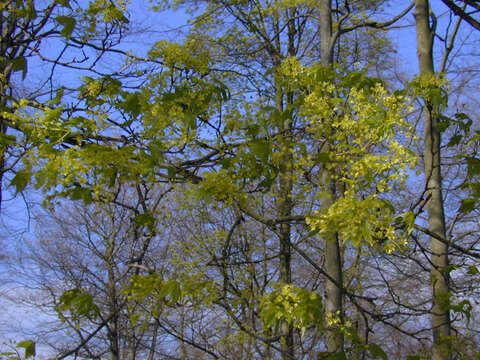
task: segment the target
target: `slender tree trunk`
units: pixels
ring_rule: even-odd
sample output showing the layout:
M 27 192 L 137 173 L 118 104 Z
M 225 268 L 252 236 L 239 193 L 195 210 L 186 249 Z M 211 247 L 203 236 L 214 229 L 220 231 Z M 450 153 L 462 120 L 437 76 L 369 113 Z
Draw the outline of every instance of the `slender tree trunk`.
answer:
M 293 162 L 291 150 L 292 120 L 289 116 L 279 124 L 279 132 L 282 134 L 279 139 L 279 145 L 282 156 L 279 172 L 279 188 L 277 202 L 277 209 L 279 217 L 287 218 L 292 215 L 293 207 Z M 284 285 L 292 284 L 291 266 L 291 225 L 288 221 L 280 224 L 279 228 L 280 246 L 280 283 Z M 294 336 L 294 330 L 293 325 L 285 322 L 281 326 L 281 337 L 282 359 L 295 359 Z M 287 54 L 288 57 L 295 56 L 295 42 L 296 30 L 294 20 L 295 8 L 291 8 L 284 11 L 287 18 L 288 33 Z M 277 81 L 276 88 L 276 107 L 281 114 L 284 110 L 284 102 L 293 103 L 293 95 L 285 92 L 281 84 Z M 278 66 L 282 59 L 279 59 Z
M 113 239 L 107 243 L 107 249 L 106 257 L 107 255 L 108 287 L 108 292 L 110 313 L 113 314 L 117 312 L 118 305 L 117 300 L 117 294 L 114 264 L 114 246 Z M 120 338 L 118 322 L 119 322 L 118 315 L 114 315 L 107 327 L 108 329 L 108 336 L 110 344 L 110 351 L 112 360 L 116 360 L 120 359 L 120 348 L 119 343 Z
M 325 239 L 325 271 L 336 282 L 326 279 L 325 298 L 325 309 L 327 317 L 339 318 L 343 323 L 343 292 L 342 261 L 338 235 L 330 239 Z M 320 17 L 321 61 L 324 66 L 331 66 L 333 61 L 332 13 L 331 0 L 322 0 L 319 7 Z M 334 326 L 327 333 L 327 351 L 331 353 L 335 353 L 343 351 L 343 346 L 344 342 L 343 335 Z M 326 173 L 323 177 L 325 186 L 330 195 L 331 200 L 323 206 L 328 207 L 336 196 L 336 187 L 334 182 L 330 179 Z
M 134 360 L 136 359 L 136 355 L 135 332 L 134 327 L 129 323 L 126 329 L 126 331 L 127 337 L 125 346 L 126 346 L 124 353 L 126 354 L 125 358 L 129 360 Z
M 320 51 L 321 61 L 324 66 L 331 66 L 333 63 L 333 49 L 332 20 L 332 11 L 331 0 L 321 0 L 319 4 L 319 8 L 320 22 L 319 26 L 320 36 Z
M 160 322 L 156 321 L 152 333 L 152 339 L 148 357 L 148 360 L 154 360 L 155 358 L 156 345 L 157 341 L 159 323 Z M 186 359 L 186 351 L 185 346 L 183 341 L 182 340 L 181 351 L 181 359 L 184 360 Z M 183 308 L 182 310 L 182 323 L 183 321 Z M 182 339 L 183 337 L 183 329 L 182 331 Z
M 282 135 L 279 140 L 280 151 L 282 152 L 282 161 L 280 165 L 279 186 L 277 201 L 277 209 L 279 217 L 291 217 L 293 205 L 292 200 L 293 183 L 292 176 L 290 146 L 288 136 Z M 285 222 L 280 224 L 279 230 L 280 254 L 279 260 L 280 280 L 281 285 L 287 285 L 292 283 L 291 272 L 291 248 L 290 244 L 291 234 L 291 223 Z M 293 326 L 284 322 L 281 326 L 281 337 L 282 359 L 294 359 L 294 351 Z M 277 94 L 276 105 L 280 112 L 283 111 L 283 95 L 281 87 L 277 85 Z M 286 120 L 284 124 L 280 124 L 280 133 L 287 133 L 291 125 L 291 120 Z
M 180 359 L 183 360 L 187 360 L 187 353 L 185 341 L 183 340 L 185 336 L 185 311 L 184 307 L 181 308 L 180 319 L 180 334 L 181 338 L 180 343 Z
M 340 249 L 338 238 L 336 235 L 334 239 L 327 239 L 325 249 L 325 270 L 335 281 L 335 283 L 327 279 L 326 286 L 325 306 L 326 314 L 338 319 L 343 323 L 343 308 L 342 303 L 343 297 L 342 288 L 337 285 L 343 284 L 342 269 L 342 265 Z M 343 351 L 343 342 L 344 344 L 343 334 L 341 333 L 334 327 L 327 335 L 327 352 L 334 353 Z
M 9 44 L 9 38 L 8 34 L 10 30 L 12 20 L 10 15 L 8 21 L 4 15 L 8 12 L 3 10 L 0 14 L 0 57 L 4 59 L 0 68 L 0 112 L 6 111 L 7 99 L 7 93 L 10 81 L 11 65 L 6 63 L 8 47 L 12 44 Z M 3 177 L 5 169 L 6 155 L 6 145 L 0 145 L 0 210 L 1 208 L 3 185 Z M 5 134 L 7 130 L 7 125 L 4 118 L 0 116 L 0 135 Z M 9 10 L 10 5 L 8 5 L 7 10 Z
M 433 332 L 432 360 L 446 360 L 451 358 L 449 353 L 448 338 L 451 333 L 451 323 L 449 310 L 445 308 L 445 302 L 449 289 L 449 277 L 448 272 L 444 271 L 448 265 L 448 245 L 431 236 L 430 240 L 431 252 L 431 262 L 432 266 L 430 275 L 432 291 L 432 313 L 431 320 Z M 427 204 L 429 227 L 430 231 L 446 239 L 445 219 L 442 194 L 441 159 L 440 147 L 441 143 L 441 134 L 439 130 L 439 119 L 436 113 L 434 106 L 426 101 L 425 108 L 425 148 L 424 152 L 425 172 L 425 180 L 427 192 L 430 198 Z M 433 47 L 434 31 L 429 24 L 429 0 L 416 0 L 415 16 L 416 20 L 417 50 L 419 65 L 421 75 L 434 74 L 433 53 Z
M 0 143 L 0 210 L 1 212 L 3 195 L 2 193 L 3 191 L 3 178 L 5 170 L 6 160 L 6 156 L 7 146 Z M 5 90 L 3 84 L 0 84 L 0 111 L 4 111 L 6 108 L 6 95 Z M 4 118 L 0 116 L 0 135 L 6 134 L 7 128 Z
M 269 237 L 266 233 L 266 229 L 262 227 L 262 258 L 266 259 L 268 255 L 268 251 L 269 247 L 268 242 Z M 264 287 L 269 281 L 268 275 L 269 271 L 268 264 L 265 260 L 262 264 L 263 272 L 262 287 Z M 272 354 L 271 344 L 269 342 L 263 345 L 265 350 L 263 357 L 264 360 L 269 360 L 273 359 Z M 267 339 L 272 336 L 272 332 L 271 328 L 264 328 L 264 335 Z

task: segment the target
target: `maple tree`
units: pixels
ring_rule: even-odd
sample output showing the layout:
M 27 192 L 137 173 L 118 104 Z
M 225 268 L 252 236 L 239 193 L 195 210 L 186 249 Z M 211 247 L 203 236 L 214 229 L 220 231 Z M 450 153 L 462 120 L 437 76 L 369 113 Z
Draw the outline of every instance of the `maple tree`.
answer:
M 433 76 L 432 45 L 435 30 L 429 20 L 428 2 L 416 1 L 388 19 L 378 20 L 379 3 L 367 1 L 337 2 L 334 8 L 331 1 L 223 1 L 157 3 L 157 11 L 171 7 L 188 7 L 192 17 L 189 32 L 176 42 L 162 40 L 155 42 L 146 57 L 122 50 L 108 49 L 124 60 L 124 73 L 94 72 L 81 79 L 82 84 L 67 94 L 59 88 L 52 99 L 5 99 L 2 122 L 16 131 L 14 138 L 4 132 L 4 149 L 22 148 L 21 163 L 15 164 L 12 184 L 19 193 L 30 183 L 44 191 L 47 203 L 59 197 L 132 209 L 128 202 L 119 204 L 117 188 L 169 184 L 175 193 L 173 208 L 136 209 L 131 216 L 135 228 L 156 229 L 158 217 L 175 215 L 181 242 L 172 247 L 171 271 L 166 277 L 146 267 L 144 276 L 138 271 L 124 291 L 138 303 L 148 302 L 145 319 L 155 318 L 171 336 L 181 341 L 182 357 L 186 357 L 185 343 L 215 358 L 229 357 L 241 348 L 240 357 L 296 359 L 299 355 L 329 359 L 364 358 L 388 358 L 371 333 L 375 325 L 423 342 L 400 321 L 404 317 L 432 315 L 433 359 L 446 359 L 460 349 L 452 332 L 453 312 L 471 317 L 470 301 L 455 302 L 449 285 L 450 269 L 448 261 L 450 246 L 469 258 L 479 258 L 474 245 L 469 248 L 447 239 L 441 180 L 441 131 L 442 112 L 446 106 L 446 80 Z M 421 77 L 392 91 L 392 84 L 372 76 L 377 59 L 370 59 L 358 47 L 358 37 L 373 47 L 385 44 L 382 32 L 404 16 L 415 6 Z M 428 256 L 419 261 L 422 268 L 431 268 L 433 310 L 412 309 L 408 300 L 396 297 L 391 285 L 399 278 L 394 276 L 369 292 L 369 261 L 379 261 L 377 270 L 407 267 L 416 260 L 410 249 L 418 245 Z M 74 16 L 56 16 L 53 31 L 72 43 L 104 51 L 90 38 L 96 29 L 90 17 L 94 10 L 102 15 L 104 25 L 125 23 L 122 5 L 98 1 L 90 5 L 83 20 L 87 27 L 83 38 Z M 424 149 L 426 192 L 418 199 L 399 199 L 419 161 L 412 145 L 418 142 Z M 467 155 L 468 197 L 461 202 L 463 212 L 475 211 L 478 198 L 478 158 Z M 58 306 L 73 317 L 89 315 L 75 307 L 75 299 L 86 305 L 92 299 L 81 286 L 67 291 Z M 418 139 L 410 121 L 417 99 L 422 99 L 427 114 L 425 138 Z M 216 314 L 228 324 L 222 338 L 195 320 L 198 314 Z M 11 70 L 27 72 L 26 59 L 10 61 Z M 466 114 L 448 120 L 467 132 Z M 429 211 L 430 229 L 421 226 L 423 206 Z M 419 238 L 423 232 L 432 238 L 428 252 Z M 113 324 L 108 316 L 92 334 Z M 200 333 L 208 340 L 204 345 L 189 336 Z M 461 139 L 452 137 L 448 145 L 457 146 Z M 473 146 L 478 139 L 470 134 L 467 143 Z M 159 311 L 165 309 L 165 319 L 159 319 Z M 302 279 L 306 270 L 316 274 Z M 113 345 L 111 355 L 119 356 Z M 409 357 L 421 359 L 420 352 Z

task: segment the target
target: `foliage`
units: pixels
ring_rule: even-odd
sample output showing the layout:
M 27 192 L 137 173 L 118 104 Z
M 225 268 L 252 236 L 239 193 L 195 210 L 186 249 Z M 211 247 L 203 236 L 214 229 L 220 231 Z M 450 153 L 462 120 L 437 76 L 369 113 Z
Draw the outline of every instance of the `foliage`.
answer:
M 65 291 L 59 299 L 58 303 L 56 308 L 60 318 L 66 318 L 65 312 L 69 312 L 73 321 L 79 323 L 82 318 L 94 318 L 98 316 L 99 311 L 97 307 L 93 302 L 93 297 L 84 290 L 76 288 L 77 289 L 73 289 Z
M 285 285 L 277 291 L 271 292 L 262 299 L 261 315 L 266 327 L 269 328 L 273 327 L 278 328 L 282 321 L 286 321 L 293 324 L 304 333 L 308 327 L 313 326 L 322 327 L 323 323 L 323 311 L 322 300 L 318 294 L 301 289 L 296 289 L 291 285 Z
M 0 355 L 1 359 L 8 360 L 18 360 L 27 359 L 33 357 L 35 357 L 36 353 L 36 345 L 34 341 L 30 340 L 25 340 L 17 343 L 14 349 L 12 345 L 13 351 L 5 352 L 1 352 Z M 24 350 L 24 355 L 21 355 L 19 352 L 20 348 Z
M 118 31 L 118 44 L 130 23 L 126 2 L 95 0 L 76 10 L 69 1 L 56 1 L 44 9 L 36 9 L 32 2 L 0 8 L 30 24 L 42 13 L 50 31 L 28 40 L 33 46 L 54 33 L 66 47 L 89 47 L 99 52 L 95 65 L 105 53 L 121 54 L 122 70 L 106 72 L 89 65 L 74 88 L 50 88 L 50 96 L 14 97 L 2 95 L 0 145 L 3 154 L 16 153 L 17 160 L 6 159 L 15 173 L 9 182 L 17 195 L 33 184 L 53 207 L 57 198 L 128 209 L 127 243 L 132 246 L 124 264 L 110 258 L 119 249 L 105 237 L 103 245 L 110 255 L 99 252 L 109 267 L 110 307 L 105 310 L 92 290 L 75 285 L 59 297 L 55 308 L 61 320 L 72 323 L 82 338 L 82 324 L 103 326 L 113 349 L 119 314 L 128 315 L 139 337 L 152 330 L 152 355 L 159 327 L 166 338 L 176 340 L 186 359 L 186 344 L 220 359 L 241 350 L 243 356 L 274 358 L 273 351 L 288 359 L 287 338 L 297 341 L 304 356 L 321 359 L 388 358 L 385 342 L 377 344 L 376 327 L 405 335 L 414 318 L 424 321 L 431 298 L 414 303 L 398 292 L 403 282 L 429 285 L 424 275 L 433 265 L 421 231 L 434 238 L 440 236 L 424 230 L 422 213 L 431 189 L 412 190 L 415 169 L 420 173 L 416 146 L 423 146 L 411 117 L 420 107 L 439 120 L 439 132 L 449 137 L 442 149 L 453 152 L 464 181 L 457 186 L 459 196 L 452 204 L 452 235 L 458 219 L 478 211 L 480 162 L 477 153 L 479 135 L 470 116 L 458 111 L 448 117 L 450 86 L 445 75 L 424 74 L 395 90 L 386 80 L 373 77 L 370 68 L 375 58 L 351 65 L 361 51 L 347 42 L 359 35 L 381 47 L 388 47 L 378 20 L 370 20 L 379 5 L 372 1 L 337 2 L 337 10 L 330 8 L 332 52 L 341 59 L 337 65 L 321 66 L 317 48 L 325 39 L 316 30 L 325 18 L 318 1 L 158 1 L 153 9 L 189 7 L 192 18 L 187 35 L 177 41 L 155 40 L 147 54 L 141 57 L 115 47 L 110 35 Z M 445 312 L 458 315 L 458 322 L 469 328 L 475 313 L 470 291 L 458 296 L 450 291 L 436 297 Z M 18 74 L 24 81 L 30 72 L 29 53 L 13 58 L 1 54 L 2 87 L 11 88 L 10 75 Z M 334 282 L 325 265 L 328 245 L 338 240 L 339 279 Z M 163 258 L 148 258 L 145 254 L 162 236 L 179 236 L 176 244 L 167 246 Z M 458 256 L 458 264 L 439 269 L 446 278 L 464 266 L 472 277 L 478 274 L 476 263 Z M 339 290 L 342 311 L 327 312 L 328 296 L 322 290 L 333 283 Z M 476 242 L 463 247 L 461 234 L 454 251 L 475 256 Z M 332 334 L 342 339 L 340 352 L 325 352 Z M 20 343 L 28 357 L 36 355 L 33 341 Z M 454 335 L 445 342 L 463 344 L 471 340 Z M 137 196 L 132 200 L 118 196 L 125 187 Z M 161 182 L 170 188 L 166 193 L 151 193 Z M 119 281 L 114 279 L 112 268 L 125 266 Z M 219 314 L 221 319 L 210 328 L 202 323 Z M 424 329 L 410 335 L 422 346 Z M 76 70 L 75 56 L 72 61 L 52 60 Z M 477 354 L 474 346 L 463 354 L 459 349 L 459 358 Z M 373 274 L 381 279 L 383 288 L 375 288 Z M 226 339 L 236 339 L 229 352 Z M 176 196 L 163 198 L 171 190 Z M 173 217 L 171 225 L 161 221 Z

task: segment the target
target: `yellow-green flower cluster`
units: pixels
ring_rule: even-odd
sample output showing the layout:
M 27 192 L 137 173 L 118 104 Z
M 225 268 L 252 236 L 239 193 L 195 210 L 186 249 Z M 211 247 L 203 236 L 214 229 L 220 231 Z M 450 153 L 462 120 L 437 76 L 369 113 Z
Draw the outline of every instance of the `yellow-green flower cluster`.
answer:
M 304 332 L 307 326 L 313 325 L 322 326 L 323 320 L 323 308 L 321 299 L 318 294 L 288 285 L 284 285 L 280 289 L 269 294 L 264 297 L 261 303 L 261 316 L 266 326 L 278 326 L 280 322 L 284 321 L 295 326 Z
M 357 73 L 341 74 L 338 70 L 328 69 L 318 66 L 304 68 L 293 58 L 281 68 L 285 77 L 290 81 L 296 75 L 298 86 L 303 89 L 305 94 L 299 104 L 299 113 L 304 119 L 317 147 L 322 149 L 323 159 L 321 166 L 329 172 L 328 178 L 340 185 L 336 189 L 343 189 L 331 200 L 331 205 L 315 211 L 307 220 L 310 227 L 321 235 L 339 233 L 344 241 L 349 241 L 358 246 L 362 244 L 376 245 L 381 243 L 388 252 L 404 239 L 399 240 L 392 225 L 395 215 L 393 207 L 386 199 L 386 193 L 392 190 L 393 186 L 403 184 L 410 168 L 416 166 L 417 156 L 396 139 L 413 137 L 413 132 L 404 118 L 412 110 L 405 92 L 389 92 L 380 81 L 369 78 L 361 72 Z M 313 143 L 310 149 L 316 149 Z

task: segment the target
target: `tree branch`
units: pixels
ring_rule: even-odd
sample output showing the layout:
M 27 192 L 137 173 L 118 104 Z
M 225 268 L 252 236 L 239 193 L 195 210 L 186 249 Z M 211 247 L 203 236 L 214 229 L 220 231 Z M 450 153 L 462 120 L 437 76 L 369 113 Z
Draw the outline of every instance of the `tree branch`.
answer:
M 452 10 L 456 15 L 460 17 L 476 29 L 480 31 L 480 22 L 479 22 L 472 17 L 461 8 L 457 5 L 451 0 L 442 0 L 442 2 Z M 472 5 L 472 1 L 464 1 L 471 5 L 475 7 L 478 8 L 478 4 L 476 4 Z

